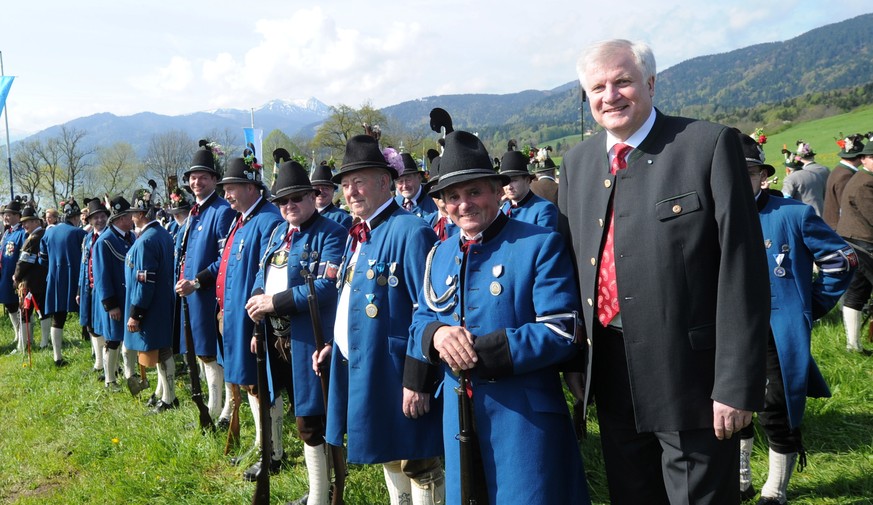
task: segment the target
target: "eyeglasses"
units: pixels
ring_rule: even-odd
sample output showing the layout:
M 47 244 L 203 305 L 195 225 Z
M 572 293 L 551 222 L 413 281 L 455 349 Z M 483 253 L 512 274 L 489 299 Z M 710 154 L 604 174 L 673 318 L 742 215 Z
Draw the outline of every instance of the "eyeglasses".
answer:
M 297 204 L 303 201 L 306 195 L 294 195 L 294 196 L 278 198 L 279 199 L 274 200 L 275 205 L 280 207 L 285 205 L 291 202 Z

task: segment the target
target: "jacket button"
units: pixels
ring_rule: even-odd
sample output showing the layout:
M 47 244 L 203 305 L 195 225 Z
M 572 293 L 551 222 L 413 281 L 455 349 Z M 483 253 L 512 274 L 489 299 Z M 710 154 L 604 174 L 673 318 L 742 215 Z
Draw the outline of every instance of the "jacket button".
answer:
M 604 226 L 604 220 L 602 219 L 598 219 L 598 223 L 601 228 Z
M 593 306 L 593 301 L 590 297 L 589 299 L 588 297 L 587 302 L 589 306 Z
M 596 265 L 596 258 L 592 257 L 590 260 L 592 266 Z
M 612 183 L 609 179 L 605 179 L 607 180 L 604 180 L 604 184 L 605 188 L 610 188 L 612 184 Z
M 682 206 L 677 204 L 672 207 L 672 211 L 674 214 L 678 214 L 682 212 Z

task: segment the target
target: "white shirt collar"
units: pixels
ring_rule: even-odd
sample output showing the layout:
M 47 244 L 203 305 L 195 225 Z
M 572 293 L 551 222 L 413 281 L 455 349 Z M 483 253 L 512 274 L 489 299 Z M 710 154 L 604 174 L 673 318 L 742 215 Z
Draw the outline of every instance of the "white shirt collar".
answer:
M 643 142 L 650 132 L 654 124 L 656 116 L 656 111 L 653 106 L 649 116 L 639 129 L 635 132 L 627 139 L 623 143 L 632 147 L 636 148 Z M 621 141 L 607 130 L 606 141 L 607 152 L 612 154 L 613 146 Z
M 246 219 L 248 216 L 255 208 L 263 198 L 263 196 L 260 196 L 254 203 L 254 204 L 249 207 L 242 215 L 242 219 Z
M 211 197 L 215 192 L 214 189 L 207 197 L 201 200 L 200 199 L 196 200 L 197 205 L 201 205 Z

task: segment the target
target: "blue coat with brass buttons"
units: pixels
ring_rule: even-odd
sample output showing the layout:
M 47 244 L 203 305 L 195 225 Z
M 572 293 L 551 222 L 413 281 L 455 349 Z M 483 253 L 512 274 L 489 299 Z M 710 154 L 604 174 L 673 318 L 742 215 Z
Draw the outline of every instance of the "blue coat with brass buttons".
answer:
M 857 263 L 854 250 L 817 215 L 813 207 L 791 199 L 772 196 L 763 191 L 758 198 L 759 214 L 769 266 L 771 302 L 770 325 L 773 333 L 782 374 L 788 412 L 789 425 L 793 428 L 799 427 L 803 419 L 806 397 L 830 397 L 830 392 L 811 354 L 810 344 L 813 321 L 823 316 L 834 307 L 851 281 L 854 268 Z M 813 276 L 813 264 L 818 265 L 818 274 Z
M 89 262 L 93 270 L 93 263 L 92 259 L 93 247 L 96 242 L 95 234 L 92 229 L 83 239 L 81 245 L 81 262 L 78 281 L 79 309 L 79 317 L 80 325 L 90 327 L 99 335 L 94 328 L 95 317 L 96 315 L 95 310 L 100 306 L 95 304 L 94 293 L 94 286 L 91 285 L 89 274 Z M 101 234 L 96 234 L 98 238 Z
M 579 304 L 570 257 L 560 236 L 541 227 L 511 219 L 501 213 L 483 234 L 482 243 L 471 245 L 465 259 L 458 238 L 451 238 L 436 246 L 424 290 L 431 288 L 438 299 L 451 289 L 455 293 L 444 302 L 430 307 L 423 291 L 412 324 L 413 342 L 411 357 L 442 366 L 444 404 L 443 437 L 445 448 L 447 503 L 458 503 L 450 498 L 460 496 L 459 445 L 456 438 L 459 432 L 458 403 L 454 395 L 459 382 L 455 374 L 442 362 L 432 344 L 434 334 L 440 327 L 464 325 L 475 337 L 474 346 L 479 360 L 470 373 L 473 412 L 490 503 L 589 503 L 584 471 L 557 365 L 577 355 L 576 330 Z M 406 380 L 407 387 L 418 389 L 422 386 Z
M 342 226 L 347 230 L 351 228 L 353 219 L 350 214 L 332 203 L 326 207 L 319 211 L 321 215 L 336 222 Z
M 425 256 L 437 238 L 426 222 L 392 203 L 373 219 L 368 241 L 358 245 L 359 257 L 352 270 L 347 262 L 352 256 L 350 239 L 346 243 L 343 264 L 339 276 L 346 289 L 351 289 L 348 312 L 348 355 L 344 359 L 335 345 L 332 352 L 331 377 L 326 436 L 328 443 L 341 446 L 344 434 L 348 434 L 348 458 L 350 462 L 364 464 L 434 457 L 442 454 L 441 407 L 431 398 L 431 412 L 416 419 L 406 418 L 402 412 L 402 383 L 404 374 L 429 373 L 427 364 L 407 358 L 411 319 L 423 277 Z M 387 279 L 393 264 L 397 282 L 380 284 L 378 275 L 368 280 L 369 263 Z M 377 311 L 374 317 L 367 316 L 367 307 L 371 303 Z
M 436 205 L 426 192 L 423 187 L 416 202 L 415 200 L 412 206 L 408 212 L 409 212 L 429 222 L 433 214 L 438 213 L 438 209 Z M 405 198 L 399 194 L 394 197 L 396 203 L 402 208 Z
M 186 221 L 187 235 L 180 244 L 185 249 L 177 251 L 177 255 L 184 253 L 184 269 L 182 277 L 193 282 L 200 273 L 220 257 L 222 242 L 226 237 L 236 213 L 224 199 L 214 193 L 200 206 L 198 215 L 190 215 Z M 196 356 L 218 356 L 218 341 L 216 293 L 214 283 L 206 279 L 200 279 L 202 287 L 187 296 L 190 313 L 189 315 Z M 180 343 L 180 352 L 184 354 L 186 350 L 186 343 L 184 335 L 184 324 L 179 324 L 180 332 L 178 336 Z M 175 278 L 179 279 L 178 271 Z
M 0 259 L 0 303 L 7 304 L 11 304 L 18 303 L 19 300 L 16 288 L 12 280 L 21 251 L 27 236 L 26 232 L 21 224 L 17 225 L 3 234 L 2 241 L 3 250 Z
M 314 282 L 325 343 L 329 344 L 333 339 L 337 297 L 336 283 L 347 232 L 343 225 L 316 213 L 293 234 L 291 245 L 286 257 L 279 261 L 287 261 L 287 289 L 272 296 L 276 316 L 286 318 L 290 326 L 291 372 L 293 381 L 294 411 L 297 417 L 325 415 L 320 379 L 312 369 L 311 358 L 316 349 L 308 302 L 309 288 L 302 274 L 308 270 L 316 277 Z M 277 255 L 286 255 L 281 250 L 290 226 L 286 223 L 275 228 L 261 262 L 254 288 L 254 294 L 263 293 L 265 285 L 265 268 Z M 274 355 L 268 355 L 268 360 L 272 372 Z M 280 392 L 270 386 L 274 398 Z
M 94 294 L 95 306 L 93 324 L 95 332 L 110 341 L 123 341 L 126 320 L 112 320 L 109 316 L 109 311 L 119 307 L 123 314 L 125 306 L 125 258 L 134 241 L 134 236 L 131 231 L 128 238 L 110 225 L 98 238 L 93 247 Z
M 125 326 L 124 343 L 128 349 L 138 351 L 149 351 L 173 347 L 173 320 L 172 316 L 174 303 L 173 288 L 175 283 L 174 268 L 173 240 L 169 233 L 156 221 L 152 221 L 145 228 L 129 250 L 126 257 L 125 276 L 126 297 L 124 322 Z M 126 322 L 130 317 L 140 321 L 140 330 L 136 332 L 129 332 Z
M 39 263 L 48 269 L 44 314 L 48 315 L 58 312 L 77 312 L 79 308 L 75 298 L 78 291 L 78 282 L 80 273 L 82 250 L 82 241 L 87 234 L 85 230 L 71 225 L 65 222 L 61 222 L 54 226 L 47 229 L 40 243 Z
M 283 222 L 281 214 L 277 207 L 263 198 L 245 219 L 243 225 L 234 233 L 232 243 L 226 241 L 224 246 L 229 248 L 224 280 L 223 338 L 222 359 L 226 381 L 232 384 L 245 385 L 257 385 L 256 357 L 251 351 L 250 343 L 254 330 L 254 323 L 248 316 L 245 306 L 254 285 L 259 269 L 259 261 L 267 249 L 268 241 L 274 229 Z M 214 286 L 218 275 L 222 257 L 220 254 L 218 259 L 197 276 L 204 285 Z M 229 227 L 234 228 L 242 215 L 238 214 Z

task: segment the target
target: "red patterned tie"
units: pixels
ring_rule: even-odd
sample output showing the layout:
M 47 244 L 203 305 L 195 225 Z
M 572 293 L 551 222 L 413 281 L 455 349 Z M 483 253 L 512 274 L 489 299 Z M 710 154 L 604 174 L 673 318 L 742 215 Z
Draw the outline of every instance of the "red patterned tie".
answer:
M 413 203 L 410 199 L 406 198 L 405 197 L 403 204 L 402 203 L 403 208 L 407 211 L 411 211 L 413 207 Z
M 355 252 L 358 244 L 367 242 L 369 238 L 369 227 L 366 221 L 362 220 L 351 227 L 349 233 L 352 238 L 351 252 Z
M 605 327 L 620 311 L 615 268 L 613 231 L 614 227 L 614 215 L 612 209 L 615 201 L 612 201 L 609 210 L 609 216 L 607 234 L 601 257 L 598 278 L 597 303 L 597 316 L 601 324 Z M 622 143 L 618 143 L 614 147 L 615 155 L 611 163 L 610 170 L 613 175 L 627 167 L 626 156 L 632 147 Z
M 190 216 L 195 216 L 199 215 L 200 204 L 199 203 L 195 203 L 192 207 L 190 211 Z
M 218 301 L 220 309 L 224 309 L 225 295 L 225 282 L 227 267 L 236 231 L 242 227 L 244 220 L 241 215 L 237 217 L 236 223 L 226 239 L 216 280 L 216 297 Z
M 460 249 L 462 253 L 466 256 L 468 253 L 471 245 L 480 243 L 480 239 L 472 239 L 468 240 L 464 240 L 461 244 Z
M 295 227 L 291 227 L 287 233 L 283 242 L 290 249 L 293 234 L 298 232 L 299 230 Z
M 446 224 L 447 226 L 447 217 L 441 216 L 434 227 L 434 231 L 437 235 L 440 241 L 445 241 L 447 237 Z

